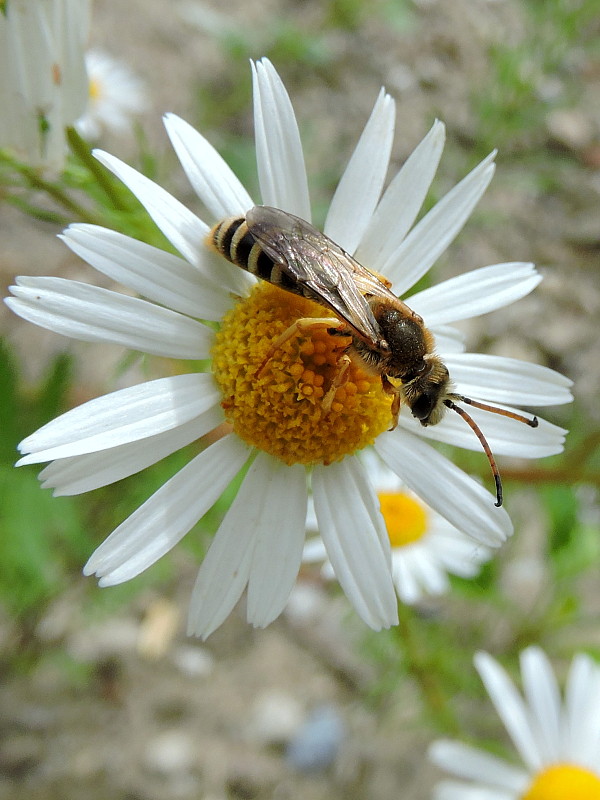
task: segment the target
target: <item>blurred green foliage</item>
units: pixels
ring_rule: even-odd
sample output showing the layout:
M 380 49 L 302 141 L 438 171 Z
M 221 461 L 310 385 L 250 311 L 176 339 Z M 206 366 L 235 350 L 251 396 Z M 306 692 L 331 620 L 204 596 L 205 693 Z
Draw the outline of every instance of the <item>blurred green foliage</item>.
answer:
M 477 124 L 474 141 L 483 154 L 496 146 L 504 153 L 529 150 L 544 143 L 544 120 L 550 109 L 569 106 L 578 100 L 580 93 L 580 61 L 582 53 L 598 54 L 600 47 L 598 5 L 597 0 L 533 0 L 522 5 L 526 24 L 516 41 L 498 43 L 489 49 L 489 74 L 484 84 L 473 96 L 473 110 Z
M 86 533 L 81 510 L 71 498 L 55 498 L 41 490 L 33 467 L 13 468 L 19 440 L 64 409 L 71 379 L 71 359 L 66 355 L 58 355 L 38 387 L 32 392 L 25 392 L 16 362 L 5 344 L 0 342 L 0 415 L 2 430 L 0 441 L 0 560 L 3 578 L 0 582 L 0 597 L 8 610 L 20 618 L 43 610 L 44 604 L 64 588 L 67 574 L 75 568 L 79 568 L 92 542 Z
M 26 385 L 15 358 L 6 342 L 0 340 L 0 418 L 2 429 L 0 440 L 0 562 L 2 569 L 0 580 L 0 601 L 13 618 L 30 627 L 45 610 L 48 604 L 80 576 L 82 567 L 105 536 L 189 461 L 191 448 L 184 449 L 139 474 L 81 497 L 54 497 L 50 491 L 41 489 L 37 474 L 44 465 L 15 467 L 18 441 L 70 407 L 73 387 L 73 360 L 67 353 L 57 355 L 37 387 Z M 145 574 L 122 586 L 112 588 L 110 592 L 91 592 L 88 613 L 93 614 L 95 605 L 108 611 L 135 596 L 142 587 L 170 579 L 173 575 L 169 558 L 160 561 Z M 187 537 L 186 544 L 197 561 L 204 555 L 209 536 L 214 533 L 241 480 L 241 475 L 229 488 L 201 522 L 199 537 Z

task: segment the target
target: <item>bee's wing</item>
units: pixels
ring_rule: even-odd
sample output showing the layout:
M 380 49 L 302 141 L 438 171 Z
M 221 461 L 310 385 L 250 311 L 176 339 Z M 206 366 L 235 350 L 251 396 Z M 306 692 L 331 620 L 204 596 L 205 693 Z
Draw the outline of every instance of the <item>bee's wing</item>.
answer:
M 304 220 L 275 208 L 257 205 L 246 214 L 246 221 L 250 232 L 270 258 L 285 272 L 297 282 L 308 289 L 308 295 L 313 294 L 318 301 L 329 308 L 352 328 L 357 335 L 368 342 L 376 344 L 382 341 L 381 331 L 364 294 L 379 294 L 379 289 L 392 296 L 388 289 L 371 273 L 363 267 L 331 240 Z
M 393 294 L 386 284 L 379 279 L 377 275 L 361 265 L 360 263 L 352 259 L 352 263 L 355 270 L 355 281 L 357 286 L 363 294 L 368 296 L 377 297 L 391 305 L 398 311 L 401 311 L 406 317 L 414 319 L 422 324 L 422 318 L 417 314 L 405 303 Z

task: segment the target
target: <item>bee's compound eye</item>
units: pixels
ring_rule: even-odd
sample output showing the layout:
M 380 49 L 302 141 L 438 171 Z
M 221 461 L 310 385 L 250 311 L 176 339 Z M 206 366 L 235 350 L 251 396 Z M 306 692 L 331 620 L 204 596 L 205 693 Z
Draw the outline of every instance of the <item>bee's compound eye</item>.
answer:
M 435 407 L 437 400 L 437 394 L 431 394 L 427 392 L 423 392 L 413 403 L 411 407 L 411 413 L 416 419 L 420 420 L 423 425 L 427 425 L 430 417 Z

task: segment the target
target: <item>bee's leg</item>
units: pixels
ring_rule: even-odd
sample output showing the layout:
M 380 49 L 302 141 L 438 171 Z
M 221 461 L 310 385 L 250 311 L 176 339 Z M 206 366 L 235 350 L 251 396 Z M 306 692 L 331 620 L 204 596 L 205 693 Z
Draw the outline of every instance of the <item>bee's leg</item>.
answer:
M 382 387 L 385 393 L 393 396 L 391 408 L 392 422 L 392 427 L 388 430 L 393 431 L 397 426 L 401 403 L 401 396 L 397 388 L 388 380 L 387 376 L 383 375 L 381 377 L 382 383 Z
M 351 359 L 347 354 L 343 354 L 338 361 L 338 371 L 331 383 L 330 387 L 324 396 L 322 402 L 322 406 L 325 412 L 330 412 L 334 398 L 337 391 L 344 383 L 344 376 L 351 363 Z
M 346 326 L 336 318 L 300 318 L 287 328 L 272 344 L 256 373 L 256 377 L 259 377 L 276 352 L 290 339 L 294 337 L 315 329 L 325 329 L 332 332 L 342 331 Z

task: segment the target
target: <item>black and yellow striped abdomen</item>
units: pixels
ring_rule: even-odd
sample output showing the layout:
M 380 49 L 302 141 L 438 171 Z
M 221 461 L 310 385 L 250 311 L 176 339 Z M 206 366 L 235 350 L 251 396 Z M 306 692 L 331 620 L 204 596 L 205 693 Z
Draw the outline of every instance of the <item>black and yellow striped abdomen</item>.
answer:
M 241 217 L 229 217 L 216 224 L 206 237 L 206 244 L 232 263 L 249 272 L 259 278 L 294 294 L 305 296 L 303 288 L 289 275 L 267 254 L 249 231 L 245 218 Z

